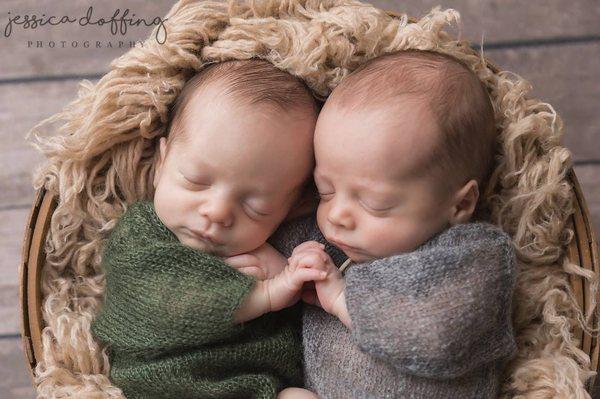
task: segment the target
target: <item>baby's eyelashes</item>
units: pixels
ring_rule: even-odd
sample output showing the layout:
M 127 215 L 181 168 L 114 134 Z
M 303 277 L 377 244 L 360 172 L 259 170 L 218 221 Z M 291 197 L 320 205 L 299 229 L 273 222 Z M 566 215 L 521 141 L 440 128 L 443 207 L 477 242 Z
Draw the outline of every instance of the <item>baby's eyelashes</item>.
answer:
M 211 185 L 208 182 L 204 182 L 196 180 L 189 178 L 182 174 L 185 183 L 189 186 L 190 186 L 201 189 L 206 188 L 207 188 Z
M 247 212 L 248 213 L 254 216 L 259 218 L 261 217 L 265 217 L 269 215 L 269 213 L 265 212 L 258 211 L 248 204 L 244 204 L 244 208 Z
M 333 197 L 334 193 L 333 192 L 329 193 L 325 193 L 319 192 L 318 195 L 321 200 L 327 200 Z
M 391 210 L 394 206 L 386 206 L 378 204 L 377 205 L 373 204 L 369 204 L 367 203 L 363 200 L 359 200 L 359 202 L 363 208 L 370 212 L 374 214 L 381 215 L 382 215 Z
M 259 219 L 270 216 L 275 212 L 274 209 L 278 209 L 277 203 L 272 200 L 266 200 L 260 196 L 256 196 L 244 197 L 240 198 L 241 205 L 245 213 L 250 217 L 254 219 Z

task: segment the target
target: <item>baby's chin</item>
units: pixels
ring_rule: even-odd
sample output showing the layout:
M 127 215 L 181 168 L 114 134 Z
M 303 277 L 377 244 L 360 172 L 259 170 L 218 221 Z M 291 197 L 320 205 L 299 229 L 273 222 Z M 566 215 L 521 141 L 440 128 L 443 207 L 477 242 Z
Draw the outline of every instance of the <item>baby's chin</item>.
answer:
M 378 251 L 374 249 L 369 251 L 362 248 L 358 251 L 354 252 L 350 250 L 343 250 L 347 257 L 353 260 L 353 262 L 358 263 L 373 261 L 373 260 L 386 258 L 397 255 L 414 251 L 423 243 L 413 244 L 409 246 L 404 246 L 396 248 L 390 249 L 389 248 L 384 251 Z
M 228 255 L 229 251 L 225 244 L 217 246 L 205 242 L 199 239 L 191 237 L 187 235 L 183 234 L 178 234 L 177 237 L 181 244 L 196 249 L 205 253 L 208 253 L 213 255 L 225 257 L 234 255 Z
M 346 256 L 352 260 L 353 262 L 358 263 L 367 262 L 376 259 L 376 257 L 361 251 L 361 252 L 350 250 L 342 250 Z
M 179 240 L 182 244 L 212 255 L 223 257 L 232 257 L 250 252 L 257 248 L 243 248 L 233 243 L 224 243 L 217 245 L 210 244 L 199 239 L 182 234 L 177 236 Z
M 340 248 L 348 258 L 350 258 L 353 262 L 358 263 L 369 262 L 374 260 L 379 259 L 385 258 L 403 253 L 409 252 L 413 249 L 408 249 L 404 248 L 396 248 L 383 250 L 372 248 L 374 249 L 357 248 L 353 249 L 347 248 Z

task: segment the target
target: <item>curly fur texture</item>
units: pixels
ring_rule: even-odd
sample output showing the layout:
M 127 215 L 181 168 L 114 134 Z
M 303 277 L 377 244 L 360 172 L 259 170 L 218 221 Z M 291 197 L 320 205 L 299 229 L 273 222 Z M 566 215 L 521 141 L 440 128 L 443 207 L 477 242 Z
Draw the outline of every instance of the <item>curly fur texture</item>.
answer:
M 578 308 L 568 281 L 569 275 L 583 276 L 596 292 L 599 277 L 565 260 L 565 247 L 574 235 L 565 224 L 572 211 L 572 190 L 566 178 L 571 162 L 571 153 L 560 145 L 563 123 L 550 104 L 528 97 L 532 87 L 525 79 L 507 71 L 493 72 L 466 41 L 456 40 L 444 31 L 445 25 L 460 22 L 458 11 L 436 7 L 414 24 L 404 15 L 394 19 L 383 11 L 355 0 L 265 0 L 220 2 L 181 0 L 172 7 L 165 22 L 168 32 L 166 44 L 156 43 L 154 31 L 142 47 L 134 48 L 110 64 L 110 71 L 95 84 L 82 80 L 77 98 L 58 113 L 31 129 L 35 146 L 47 156 L 47 162 L 36 171 L 34 187 L 43 187 L 60 197 L 46 242 L 47 256 L 42 278 L 44 328 L 43 333 L 43 356 L 35 371 L 39 398 L 123 398 L 121 391 L 108 380 L 109 363 L 106 352 L 90 335 L 90 325 L 102 301 L 104 282 L 100 262 L 102 243 L 128 205 L 137 200 L 152 198 L 156 140 L 164 135 L 169 107 L 187 80 L 208 62 L 259 57 L 305 80 L 317 97 L 324 98 L 349 73 L 364 61 L 387 52 L 414 48 L 445 52 L 466 62 L 487 86 L 495 109 L 497 126 L 501 133 L 495 172 L 483 199 L 489 209 L 490 219 L 510 234 L 518 253 L 519 274 L 514 303 L 514 318 L 519 348 L 518 356 L 510 363 L 502 395 L 506 398 L 589 398 L 584 384 L 592 374 L 589 356 L 578 348 L 578 342 L 570 332 L 577 326 L 590 334 L 598 333 L 591 321 L 597 303 L 593 302 L 586 316 Z

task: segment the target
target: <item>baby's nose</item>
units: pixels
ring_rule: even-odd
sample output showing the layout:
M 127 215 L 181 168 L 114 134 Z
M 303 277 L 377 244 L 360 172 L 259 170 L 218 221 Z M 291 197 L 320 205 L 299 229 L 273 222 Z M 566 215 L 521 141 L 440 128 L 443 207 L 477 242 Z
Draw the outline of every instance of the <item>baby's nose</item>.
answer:
M 354 229 L 355 225 L 354 220 L 350 211 L 347 207 L 342 204 L 338 203 L 332 204 L 332 205 L 327 215 L 328 221 L 334 225 L 340 227 L 347 229 Z
M 208 203 L 204 204 L 200 209 L 200 214 L 208 219 L 212 223 L 220 224 L 224 227 L 230 227 L 233 222 L 233 210 L 231 205 L 225 200 L 214 199 Z

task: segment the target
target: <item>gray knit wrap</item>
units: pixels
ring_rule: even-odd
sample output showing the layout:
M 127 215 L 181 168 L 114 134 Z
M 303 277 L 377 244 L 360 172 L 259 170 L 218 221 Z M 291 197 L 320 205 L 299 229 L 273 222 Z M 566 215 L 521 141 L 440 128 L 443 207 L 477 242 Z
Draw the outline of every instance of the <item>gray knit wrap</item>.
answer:
M 511 299 L 515 283 L 515 256 L 510 237 L 500 229 L 488 223 L 467 223 L 454 226 L 438 234 L 414 251 L 351 266 L 346 271 L 346 301 L 352 324 L 351 332 L 336 318 L 316 307 L 306 305 L 303 318 L 303 337 L 306 387 L 325 399 L 336 398 L 496 398 L 504 366 L 516 351 L 511 318 Z M 280 227 L 270 242 L 288 257 L 295 245 L 306 240 L 324 241 L 313 218 L 304 218 Z M 326 248 L 338 266 L 346 259 L 340 250 L 328 244 Z

